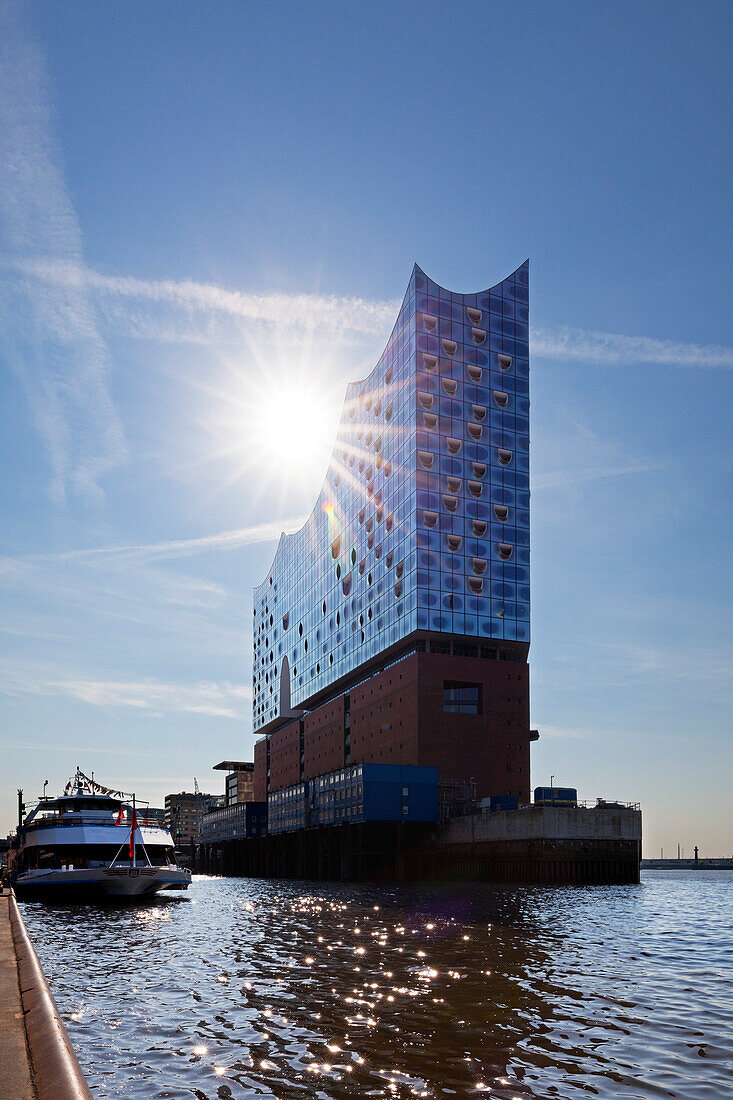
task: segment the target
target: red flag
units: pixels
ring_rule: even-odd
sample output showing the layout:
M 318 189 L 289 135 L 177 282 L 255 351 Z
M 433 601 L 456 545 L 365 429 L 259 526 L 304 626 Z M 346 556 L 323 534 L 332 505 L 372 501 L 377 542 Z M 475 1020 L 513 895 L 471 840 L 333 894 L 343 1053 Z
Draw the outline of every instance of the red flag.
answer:
M 119 812 L 115 824 L 117 827 L 123 823 L 124 815 L 124 807 L 120 806 Z
M 135 809 L 133 808 L 131 820 L 130 842 L 129 847 L 129 856 L 131 860 L 134 856 L 135 840 L 135 832 L 137 828 L 137 817 Z

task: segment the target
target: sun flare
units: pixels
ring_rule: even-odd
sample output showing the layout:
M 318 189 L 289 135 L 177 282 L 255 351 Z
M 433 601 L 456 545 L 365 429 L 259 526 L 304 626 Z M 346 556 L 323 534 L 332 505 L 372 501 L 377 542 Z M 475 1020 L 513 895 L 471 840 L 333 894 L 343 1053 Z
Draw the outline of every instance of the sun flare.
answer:
M 325 474 L 337 429 L 331 408 L 326 406 L 313 390 L 300 385 L 288 388 L 274 389 L 264 395 L 259 412 L 255 411 L 254 440 L 257 448 L 273 469 L 283 474 L 286 470 L 297 479 L 311 481 Z
M 265 355 L 264 349 L 252 347 L 249 361 L 225 361 L 226 374 L 207 390 L 213 400 L 205 420 L 211 444 L 208 461 L 224 465 L 222 487 L 238 483 L 247 491 L 251 503 L 267 500 L 270 508 L 289 510 L 308 507 L 317 495 L 326 476 L 339 429 L 345 385 L 327 354 L 316 355 L 313 349 L 270 349 L 271 355 Z

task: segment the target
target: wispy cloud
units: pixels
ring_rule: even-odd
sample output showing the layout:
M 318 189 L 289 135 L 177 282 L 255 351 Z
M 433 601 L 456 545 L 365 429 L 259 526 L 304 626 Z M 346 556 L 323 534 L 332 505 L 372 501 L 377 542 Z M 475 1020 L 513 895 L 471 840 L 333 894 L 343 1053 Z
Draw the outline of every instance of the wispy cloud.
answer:
M 158 750 L 141 749 L 123 742 L 107 747 L 97 741 L 92 745 L 76 743 L 73 747 L 73 751 L 81 756 L 113 756 L 130 757 L 136 759 L 170 759 L 171 755 L 170 749 Z M 0 752 L 22 751 L 42 752 L 51 755 L 55 754 L 68 758 L 70 754 L 69 746 L 65 743 L 36 741 L 31 737 L 20 739 L 0 740 Z M 190 750 L 179 744 L 176 749 L 176 758 L 188 757 L 195 758 L 200 754 L 195 750 Z M 15 794 L 15 790 L 7 789 L 4 794 Z M 165 780 L 156 776 L 156 781 L 159 785 Z M 138 778 L 133 781 L 141 785 Z
M 11 580 L 20 577 L 36 563 L 45 562 L 94 563 L 110 567 L 121 568 L 130 565 L 142 565 L 158 561 L 175 559 L 212 551 L 226 551 L 239 549 L 251 545 L 275 541 L 285 532 L 295 531 L 305 522 L 306 516 L 300 515 L 188 539 L 172 540 L 143 544 L 131 544 L 106 547 L 99 547 L 13 557 L 0 558 L 0 578 L 4 573 Z M 202 588 L 203 582 L 177 578 L 191 587 Z M 217 585 L 207 585 L 212 592 L 221 591 Z
M 46 684 L 46 690 L 54 690 L 97 707 L 127 707 L 159 713 L 178 711 L 213 717 L 243 718 L 247 703 L 251 702 L 251 690 L 249 686 L 226 683 L 199 683 L 191 685 L 176 683 L 163 683 L 151 680 L 127 681 L 70 680 Z
M 598 365 L 638 363 L 700 368 L 733 368 L 733 348 L 719 345 L 704 345 L 661 340 L 643 336 L 630 336 L 564 327 L 535 329 L 532 335 L 531 352 L 536 356 L 582 361 Z
M 122 659 L 131 637 L 137 636 L 140 654 L 156 660 L 155 638 L 162 634 L 170 640 L 165 645 L 197 653 L 204 644 L 207 660 L 215 653 L 229 660 L 234 652 L 248 652 L 252 637 L 247 625 L 252 609 L 247 595 L 238 585 L 226 586 L 217 579 L 192 575 L 181 570 L 181 560 L 275 542 L 284 530 L 291 531 L 301 526 L 304 516 L 296 516 L 194 538 L 0 557 L 0 586 L 6 606 L 0 632 L 18 639 L 36 639 L 45 653 L 56 642 L 60 659 L 85 638 L 95 638 L 95 647 L 110 646 Z M 17 605 L 18 600 L 31 600 L 26 609 Z
M 83 266 L 81 233 L 61 168 L 61 156 L 53 138 L 48 83 L 41 55 L 23 32 L 23 7 L 10 4 L 0 7 L 0 191 L 4 197 L 0 217 L 0 247 L 8 262 L 3 266 L 0 299 L 0 325 L 6 358 L 23 386 L 38 429 L 47 448 L 53 472 L 52 495 L 60 501 L 70 492 L 89 498 L 101 496 L 100 478 L 125 458 L 126 451 L 122 428 L 108 389 L 109 355 L 98 328 L 94 305 L 85 287 L 45 282 L 25 276 L 21 266 L 42 257 L 47 262 Z
M 9 696 L 29 695 L 69 697 L 98 708 L 132 709 L 159 716 L 173 712 L 184 712 L 209 717 L 244 719 L 248 716 L 252 694 L 250 686 L 228 682 L 198 682 L 192 684 L 151 679 L 111 680 L 69 677 L 63 678 L 46 676 L 31 668 L 3 670 L 0 686 L 0 691 Z
M 209 343 L 222 338 L 216 319 L 233 319 L 245 325 L 276 325 L 280 330 L 307 329 L 344 336 L 387 337 L 400 305 L 399 301 L 325 295 L 273 293 L 267 294 L 248 293 L 194 280 L 150 280 L 98 272 L 70 259 L 38 257 L 17 262 L 16 268 L 28 277 L 50 286 L 94 296 L 103 314 L 130 334 L 149 339 L 177 342 Z M 532 354 L 538 357 L 567 359 L 601 365 L 640 363 L 699 368 L 733 368 L 733 347 L 668 341 L 646 336 L 628 336 L 564 326 L 545 326 L 532 330 Z
M 564 489 L 573 484 L 581 484 L 586 482 L 609 479 L 654 471 L 663 468 L 657 463 L 645 463 L 647 464 L 614 465 L 576 469 L 566 469 L 532 476 L 532 487 L 533 491 L 558 488 Z
M 81 561 L 86 560 L 99 560 L 118 564 L 147 562 L 184 557 L 210 551 L 238 549 L 250 545 L 277 540 L 283 532 L 296 530 L 305 522 L 306 516 L 302 515 L 281 520 L 270 521 L 248 527 L 229 530 L 202 537 L 145 544 L 137 544 L 69 551 L 55 556 L 60 559 Z
M 586 642 L 588 647 L 593 647 L 603 653 L 606 666 L 639 681 L 650 680 L 656 683 L 671 682 L 678 684 L 684 682 L 697 686 L 704 683 L 708 685 L 721 684 L 726 695 L 733 695 L 733 658 L 728 643 L 722 640 L 718 646 L 694 653 L 681 652 L 679 646 L 658 644 L 641 645 L 630 642 L 602 642 L 594 639 Z
M 681 618 L 676 602 L 670 603 L 665 617 L 645 625 L 639 620 L 634 622 L 635 632 L 651 637 L 647 645 L 626 641 L 599 640 L 600 631 L 595 635 L 584 635 L 578 638 L 566 637 L 561 655 L 555 652 L 534 668 L 533 687 L 557 691 L 560 684 L 575 694 L 581 685 L 583 690 L 632 689 L 639 704 L 642 692 L 647 692 L 658 712 L 669 703 L 678 707 L 700 699 L 700 692 L 704 690 L 706 705 L 727 702 L 733 694 L 733 654 L 726 638 L 714 647 L 699 647 L 695 653 L 680 650 L 678 646 L 665 644 L 662 635 L 674 632 L 668 624 Z M 615 610 L 622 609 L 624 614 L 615 619 L 612 612 L 603 614 L 598 620 L 612 637 L 629 626 L 624 603 L 616 593 L 613 601 Z M 671 692 L 659 695 L 662 685 L 671 685 Z M 555 735 L 559 736 L 564 727 L 554 725 Z M 642 605 L 643 594 L 633 601 Z
M 18 264 L 24 274 L 48 285 L 97 295 L 101 301 L 120 299 L 130 302 L 145 302 L 177 309 L 187 314 L 220 315 L 251 323 L 264 323 L 284 328 L 316 328 L 332 332 L 383 336 L 394 322 L 399 303 L 395 301 L 377 301 L 354 297 L 281 293 L 265 294 L 247 293 L 193 280 L 145 280 L 128 276 L 108 275 L 89 269 L 79 262 L 35 259 Z M 141 321 L 139 315 L 127 314 L 133 326 Z M 165 318 L 160 318 L 163 324 L 162 334 L 171 330 Z M 148 325 L 145 330 L 148 335 L 155 335 Z

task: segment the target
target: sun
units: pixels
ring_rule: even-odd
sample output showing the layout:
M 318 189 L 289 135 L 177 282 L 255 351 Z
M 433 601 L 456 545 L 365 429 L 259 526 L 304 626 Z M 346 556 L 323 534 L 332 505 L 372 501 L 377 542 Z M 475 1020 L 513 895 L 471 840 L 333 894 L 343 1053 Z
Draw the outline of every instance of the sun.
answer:
M 201 388 L 201 396 L 207 407 L 198 421 L 205 426 L 208 444 L 205 462 L 217 467 L 218 492 L 237 486 L 250 507 L 259 509 L 265 502 L 270 513 L 301 516 L 313 504 L 326 478 L 339 431 L 346 389 L 343 373 L 332 349 L 297 345 L 265 346 L 253 340 L 246 355 L 222 358 L 219 376 Z
M 298 480 L 310 482 L 325 475 L 338 426 L 334 421 L 332 409 L 310 388 L 296 384 L 286 388 L 275 387 L 262 395 L 260 407 L 250 410 L 254 420 L 253 441 L 257 450 L 267 461 L 271 469 L 286 472 Z
M 260 452 L 276 466 L 285 465 L 292 470 L 294 465 L 307 476 L 316 473 L 325 474 L 337 427 L 324 400 L 319 400 L 313 389 L 298 384 L 286 387 L 274 387 L 264 395 L 256 425 L 255 438 Z

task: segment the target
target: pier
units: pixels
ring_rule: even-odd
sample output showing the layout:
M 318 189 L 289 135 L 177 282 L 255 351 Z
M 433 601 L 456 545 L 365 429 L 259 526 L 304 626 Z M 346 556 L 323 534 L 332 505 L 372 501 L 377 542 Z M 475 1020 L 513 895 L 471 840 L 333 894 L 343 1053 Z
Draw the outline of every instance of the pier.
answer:
M 35 951 L 30 941 L 13 892 L 0 889 L 0 1023 L 3 1039 L 3 1055 L 0 1061 L 0 1096 L 15 1100 L 92 1100 L 92 1094 L 85 1080 Z
M 380 822 L 346 823 L 295 830 L 267 836 L 227 840 L 199 846 L 196 863 L 200 872 L 232 876 L 303 879 L 322 881 L 424 881 L 435 880 L 512 882 L 542 884 L 593 884 L 634 883 L 639 882 L 641 847 L 641 812 L 637 805 L 608 804 L 590 807 L 564 806 L 534 806 L 498 813 L 476 813 L 439 822 Z
M 532 806 L 509 812 L 471 815 L 451 819 L 444 828 L 439 839 L 440 862 L 446 877 L 540 884 L 611 884 L 638 883 L 640 879 L 642 816 L 637 804 L 619 804 L 588 806 Z

